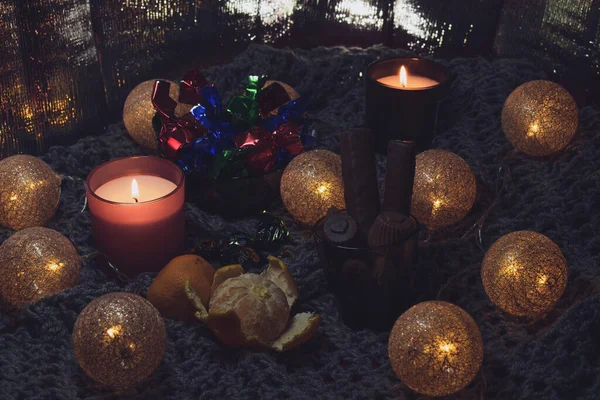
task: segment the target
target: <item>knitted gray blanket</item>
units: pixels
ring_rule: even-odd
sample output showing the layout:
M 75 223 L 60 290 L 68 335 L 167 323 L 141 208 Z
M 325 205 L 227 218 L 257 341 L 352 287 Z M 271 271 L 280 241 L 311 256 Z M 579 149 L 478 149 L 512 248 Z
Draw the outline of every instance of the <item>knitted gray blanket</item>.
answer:
M 73 354 L 71 336 L 74 323 L 82 308 L 97 296 L 114 291 L 133 290 L 136 282 L 121 286 L 87 260 L 83 265 L 80 285 L 26 307 L 20 319 L 0 317 L 0 399 L 40 399 L 109 398 L 164 399 L 418 399 L 396 377 L 387 358 L 387 334 L 348 328 L 340 319 L 336 300 L 328 290 L 311 237 L 291 219 L 279 203 L 270 211 L 282 217 L 291 231 L 290 256 L 284 259 L 297 280 L 301 296 L 295 311 L 316 311 L 324 318 L 316 337 L 299 348 L 284 354 L 231 350 L 220 345 L 204 325 L 166 320 L 167 344 L 165 359 L 155 373 L 131 392 L 117 394 L 94 383 L 79 369 Z M 600 109 L 582 108 L 577 145 L 551 161 L 536 161 L 521 155 L 510 160 L 510 178 L 505 185 L 506 192 L 487 220 L 482 238 L 485 250 L 499 237 L 514 230 L 535 230 L 551 238 L 562 248 L 569 265 L 569 282 L 565 295 L 553 311 L 541 319 L 529 323 L 512 319 L 495 308 L 484 293 L 478 269 L 484 254 L 472 237 L 453 236 L 433 247 L 424 255 L 424 261 L 436 266 L 444 280 L 455 277 L 439 299 L 453 302 L 467 311 L 479 325 L 486 346 L 482 372 L 470 386 L 452 398 L 463 399 L 596 399 L 600 390 L 600 299 L 595 288 L 599 278 L 600 230 Z M 373 59 L 406 53 L 381 47 L 365 49 L 321 48 L 310 50 L 278 50 L 264 46 L 252 46 L 230 64 L 206 70 L 207 77 L 228 95 L 242 91 L 247 74 L 262 73 L 291 84 L 301 93 L 311 95 L 312 113 L 321 136 L 319 147 L 338 151 L 338 133 L 361 124 L 364 116 L 362 72 Z M 462 156 L 470 165 L 483 185 L 493 185 L 498 165 L 498 157 L 508 146 L 500 127 L 500 114 L 504 100 L 521 82 L 545 77 L 528 62 L 516 60 L 489 61 L 480 58 L 445 61 L 456 76 L 449 99 L 442 104 L 439 131 L 433 147 L 450 150 Z M 94 167 L 110 159 L 140 153 L 121 125 L 112 125 L 102 134 L 89 136 L 68 147 L 54 147 L 43 157 L 58 173 L 84 179 Z M 59 210 L 48 226 L 70 236 L 82 256 L 93 252 L 89 213 L 79 214 L 84 193 L 81 182 L 65 180 Z M 257 222 L 254 218 L 227 220 L 206 213 L 191 204 L 186 204 L 187 219 L 202 227 L 204 236 L 221 237 L 237 231 L 254 232 Z M 146 273 L 136 279 L 146 290 L 154 276 Z M 0 229 L 0 243 L 12 233 L 6 229 Z

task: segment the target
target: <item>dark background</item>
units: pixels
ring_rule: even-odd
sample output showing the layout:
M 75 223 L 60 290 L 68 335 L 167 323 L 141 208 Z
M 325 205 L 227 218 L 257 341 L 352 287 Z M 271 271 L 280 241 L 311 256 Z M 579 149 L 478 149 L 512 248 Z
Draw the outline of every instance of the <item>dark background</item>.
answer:
M 242 0 L 232 1 L 200 0 L 0 0 L 0 158 L 15 153 L 41 153 L 51 144 L 68 143 L 83 134 L 100 133 L 108 123 L 118 121 L 124 100 L 131 89 L 143 80 L 158 78 L 176 79 L 189 69 L 228 62 L 251 43 L 266 43 L 278 47 L 306 48 L 339 45 L 364 47 L 379 44 L 397 48 L 407 48 L 422 56 L 443 58 L 483 56 L 527 58 L 534 61 L 553 79 L 565 85 L 575 96 L 581 105 L 600 98 L 600 0 Z

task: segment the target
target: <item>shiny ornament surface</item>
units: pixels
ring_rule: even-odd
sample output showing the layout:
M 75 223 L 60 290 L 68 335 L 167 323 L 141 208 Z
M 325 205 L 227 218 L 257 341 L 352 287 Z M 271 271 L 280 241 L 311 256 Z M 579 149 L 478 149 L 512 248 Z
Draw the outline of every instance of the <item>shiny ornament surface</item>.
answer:
M 345 209 L 344 192 L 340 156 L 330 151 L 324 150 L 314 150 L 301 154 L 292 160 L 285 169 L 281 181 L 281 198 L 288 212 L 299 222 L 307 226 L 312 226 L 325 215 L 330 207 Z
M 459 155 L 443 150 L 436 149 L 426 151 L 417 155 L 411 210 L 411 214 L 430 230 L 435 230 L 455 224 L 464 218 L 470 211 L 476 199 L 477 189 L 476 179 L 469 165 Z
M 528 231 L 518 231 L 507 234 L 496 241 L 487 252 L 483 260 L 481 272 L 484 289 L 492 302 L 505 312 L 518 316 L 535 316 L 543 313 L 552 308 L 562 295 L 566 287 L 567 281 L 567 263 L 560 248 L 551 240 L 545 236 L 536 232 Z
M 77 285 L 80 277 L 80 257 L 75 248 L 67 238 L 53 230 L 41 227 L 35 227 L 22 230 L 9 237 L 0 247 L 0 298 L 10 306 L 21 309 L 25 304 L 34 302 L 43 297 L 54 294 Z
M 149 149 L 154 150 L 158 150 L 158 143 L 155 131 L 153 127 L 152 122 L 156 112 L 151 101 L 156 80 L 149 80 L 138 84 L 129 94 L 125 102 L 123 110 L 123 121 L 126 128 L 133 140 L 142 146 Z M 170 86 L 169 95 L 174 101 L 178 102 L 179 94 L 179 85 L 169 80 Z M 192 105 L 187 105 L 182 103 L 178 103 L 175 112 L 176 116 L 180 116 L 190 111 Z
M 45 225 L 54 215 L 59 204 L 61 189 L 61 181 L 59 176 L 54 172 L 50 166 L 40 159 L 29 155 L 16 155 L 0 161 L 0 224 L 10 229 L 17 230 L 29 227 Z
M 462 309 L 450 303 L 438 301 L 429 301 L 415 305 L 399 317 L 392 330 L 389 338 L 388 352 L 392 367 L 401 381 L 414 391 L 427 396 L 444 396 L 457 392 L 469 384 L 477 374 L 481 366 L 483 358 L 483 343 L 479 328 L 474 320 Z
M 75 356 L 80 366 L 89 377 L 105 385 L 117 388 L 131 388 L 150 375 L 160 364 L 164 356 L 166 341 L 165 325 L 158 311 L 146 299 L 134 294 L 121 292 L 106 294 L 90 302 L 80 313 L 73 330 L 73 343 Z
M 578 107 L 575 101 L 568 91 L 558 84 L 548 81 L 539 80 L 525 83 L 513 91 L 505 102 L 502 113 L 502 127 L 507 138 L 518 151 L 536 157 L 548 156 L 565 148 L 575 135 L 578 125 Z

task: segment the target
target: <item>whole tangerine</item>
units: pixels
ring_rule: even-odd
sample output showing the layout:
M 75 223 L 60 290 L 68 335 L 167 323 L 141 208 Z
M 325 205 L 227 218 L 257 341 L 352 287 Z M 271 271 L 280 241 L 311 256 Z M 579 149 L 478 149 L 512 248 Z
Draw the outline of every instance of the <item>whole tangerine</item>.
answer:
M 184 255 L 175 258 L 160 271 L 148 289 L 147 298 L 160 312 L 163 317 L 183 321 L 192 321 L 196 310 L 188 299 L 186 292 L 186 280 L 189 284 L 199 296 L 204 306 L 208 306 L 211 293 L 211 288 L 215 271 L 214 267 L 201 257 L 194 255 Z

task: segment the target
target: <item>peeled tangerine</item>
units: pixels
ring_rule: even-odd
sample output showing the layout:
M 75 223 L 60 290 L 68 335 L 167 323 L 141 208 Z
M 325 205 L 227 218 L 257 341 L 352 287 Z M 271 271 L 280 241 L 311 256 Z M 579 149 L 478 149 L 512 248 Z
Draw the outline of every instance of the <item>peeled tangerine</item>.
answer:
M 188 296 L 197 309 L 196 316 L 207 324 L 211 330 L 224 344 L 234 347 L 242 347 L 263 349 L 272 348 L 278 351 L 287 351 L 309 340 L 315 333 L 322 318 L 311 313 L 301 313 L 290 319 L 290 310 L 298 295 L 295 281 L 284 263 L 276 257 L 269 256 L 269 267 L 261 275 L 243 272 L 242 266 L 237 265 L 227 266 L 218 270 L 215 274 L 208 312 L 204 307 L 201 300 L 190 285 L 186 285 Z

